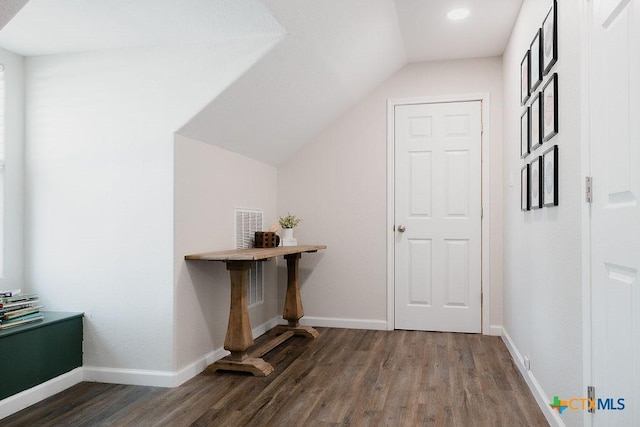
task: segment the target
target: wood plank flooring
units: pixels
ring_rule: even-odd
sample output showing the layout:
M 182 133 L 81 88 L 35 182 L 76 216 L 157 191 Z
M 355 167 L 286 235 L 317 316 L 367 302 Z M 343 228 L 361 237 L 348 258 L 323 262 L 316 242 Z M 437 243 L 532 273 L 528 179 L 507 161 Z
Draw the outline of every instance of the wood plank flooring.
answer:
M 327 426 L 347 425 L 358 426 L 548 426 L 546 421 L 500 338 L 479 335 L 402 331 L 374 331 L 318 328 L 321 336 L 314 340 L 295 337 L 263 357 L 276 369 L 269 377 L 259 378 L 240 373 L 204 372 L 181 386 L 174 389 L 94 383 L 82 383 L 2 420 L 3 426 Z M 266 340 L 265 336 L 255 341 L 259 345 Z

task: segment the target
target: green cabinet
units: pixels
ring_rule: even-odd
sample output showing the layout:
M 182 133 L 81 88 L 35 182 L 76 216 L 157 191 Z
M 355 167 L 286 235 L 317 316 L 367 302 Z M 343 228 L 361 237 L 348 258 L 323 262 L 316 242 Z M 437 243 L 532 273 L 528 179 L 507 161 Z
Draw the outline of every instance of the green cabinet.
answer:
M 0 400 L 40 384 L 72 370 L 82 365 L 83 313 L 51 312 L 43 312 L 44 320 L 0 331 Z

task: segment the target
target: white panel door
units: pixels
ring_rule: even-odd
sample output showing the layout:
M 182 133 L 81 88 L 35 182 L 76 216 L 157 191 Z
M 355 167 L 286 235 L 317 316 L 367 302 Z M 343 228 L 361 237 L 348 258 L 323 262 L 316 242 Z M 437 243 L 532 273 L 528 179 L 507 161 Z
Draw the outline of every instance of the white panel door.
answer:
M 592 345 L 592 374 L 597 398 L 613 398 L 617 410 L 596 410 L 593 426 L 640 426 L 640 281 L 638 275 L 640 267 L 640 76 L 640 0 L 595 0 L 590 3 L 592 46 L 590 87 L 591 161 L 594 189 L 591 211 Z M 617 401 L 625 398 L 625 408 L 621 411 Z
M 400 329 L 461 332 L 481 332 L 481 101 L 395 106 L 395 131 L 395 328 Z

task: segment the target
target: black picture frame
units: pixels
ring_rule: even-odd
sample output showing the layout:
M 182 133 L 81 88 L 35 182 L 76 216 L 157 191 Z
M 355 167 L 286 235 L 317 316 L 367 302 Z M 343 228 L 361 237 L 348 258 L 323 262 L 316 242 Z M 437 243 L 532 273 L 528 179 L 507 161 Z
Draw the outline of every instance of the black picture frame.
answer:
M 542 155 L 542 168 L 543 174 L 542 185 L 542 200 L 543 206 L 548 207 L 558 206 L 558 146 L 554 144 L 554 146 L 545 151 Z
M 541 146 L 543 142 L 542 135 L 542 112 L 543 110 L 542 99 L 539 91 L 534 98 L 529 108 L 530 110 L 530 133 L 529 131 L 530 139 L 530 152 L 532 152 L 536 149 Z
M 543 22 L 542 29 L 542 52 L 541 61 L 543 73 L 545 77 L 551 70 L 556 62 L 558 57 L 557 28 L 557 4 L 556 0 L 553 0 L 552 6 L 549 11 Z
M 521 210 L 526 211 L 530 210 L 530 206 L 529 183 L 529 164 L 525 164 L 521 169 Z
M 536 33 L 530 45 L 530 57 L 529 78 L 530 80 L 529 89 L 532 94 L 541 83 L 543 75 L 542 74 L 543 69 L 542 64 L 542 30 L 540 27 L 536 32 Z
M 529 178 L 530 200 L 530 209 L 538 209 L 543 207 L 542 202 L 542 157 L 537 155 L 531 162 L 529 166 Z
M 526 158 L 530 152 L 530 118 L 529 107 L 526 107 L 524 112 L 521 116 L 521 145 L 520 150 L 522 159 Z
M 544 143 L 554 137 L 558 132 L 558 74 L 554 73 L 544 86 L 541 92 L 541 96 L 543 101 L 542 110 L 542 124 L 541 129 Z
M 529 76 L 530 58 L 530 51 L 527 51 L 524 57 L 521 62 L 520 68 L 521 84 L 521 105 L 525 105 L 530 96 Z

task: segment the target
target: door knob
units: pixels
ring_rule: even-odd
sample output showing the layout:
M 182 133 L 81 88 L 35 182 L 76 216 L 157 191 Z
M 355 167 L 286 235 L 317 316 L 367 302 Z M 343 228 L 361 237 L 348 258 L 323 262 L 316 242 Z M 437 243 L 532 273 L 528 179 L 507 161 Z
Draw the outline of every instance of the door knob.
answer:
M 406 228 L 405 226 L 401 225 L 398 226 L 398 231 L 401 233 L 405 232 Z

